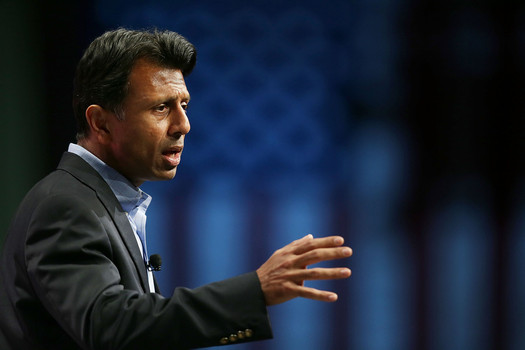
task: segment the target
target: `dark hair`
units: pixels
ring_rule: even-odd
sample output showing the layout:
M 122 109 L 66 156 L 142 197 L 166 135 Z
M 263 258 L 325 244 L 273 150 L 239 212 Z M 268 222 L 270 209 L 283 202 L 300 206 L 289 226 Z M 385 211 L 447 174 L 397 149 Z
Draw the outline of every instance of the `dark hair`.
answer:
M 135 62 L 140 59 L 146 59 L 159 66 L 180 69 L 184 76 L 188 75 L 196 64 L 196 48 L 180 34 L 171 31 L 145 30 L 147 31 L 129 30 L 120 28 L 103 34 L 94 40 L 86 50 L 77 67 L 74 81 L 73 102 L 74 113 L 77 123 L 77 140 L 81 139 L 88 135 L 89 129 L 85 116 L 86 109 L 92 104 L 96 104 L 114 112 L 119 116 L 122 103 L 128 92 L 128 79 Z

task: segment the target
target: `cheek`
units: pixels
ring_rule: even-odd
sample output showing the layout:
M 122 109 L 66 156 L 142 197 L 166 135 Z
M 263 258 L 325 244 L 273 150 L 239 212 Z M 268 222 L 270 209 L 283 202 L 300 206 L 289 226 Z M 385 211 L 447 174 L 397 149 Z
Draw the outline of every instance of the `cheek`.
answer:
M 164 137 L 161 126 L 156 124 L 152 125 L 147 123 L 134 123 L 133 127 L 127 128 L 120 134 L 121 141 L 120 143 L 123 149 L 132 152 L 134 156 L 139 158 L 150 157 L 156 152 L 162 143 Z
M 136 135 L 134 140 L 130 140 L 135 143 L 137 149 L 138 147 L 140 152 L 148 153 L 157 152 L 161 146 L 164 138 L 162 133 L 159 129 L 153 128 L 149 128 L 147 129 L 143 129 L 140 135 Z

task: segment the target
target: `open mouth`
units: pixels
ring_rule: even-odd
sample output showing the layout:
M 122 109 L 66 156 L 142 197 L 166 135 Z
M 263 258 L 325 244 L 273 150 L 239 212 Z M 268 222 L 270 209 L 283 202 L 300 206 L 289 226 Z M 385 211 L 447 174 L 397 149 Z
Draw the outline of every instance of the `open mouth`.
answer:
M 162 154 L 165 160 L 172 166 L 176 166 L 180 164 L 182 149 L 182 147 L 172 147 L 162 152 Z

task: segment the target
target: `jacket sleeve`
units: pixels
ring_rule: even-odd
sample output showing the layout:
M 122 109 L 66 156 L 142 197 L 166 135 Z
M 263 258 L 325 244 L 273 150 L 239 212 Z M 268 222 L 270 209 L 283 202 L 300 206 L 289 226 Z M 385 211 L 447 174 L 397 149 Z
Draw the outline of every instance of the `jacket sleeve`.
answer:
M 264 299 L 257 276 L 254 272 L 204 286 L 193 290 L 178 287 L 170 298 L 165 298 L 158 294 L 142 292 L 124 288 L 119 270 L 113 262 L 114 252 L 107 233 L 107 218 L 74 196 L 62 196 L 58 199 L 50 197 L 38 205 L 32 216 L 26 241 L 25 259 L 30 280 L 37 297 L 61 327 L 84 349 L 144 349 L 144 347 L 160 349 L 182 349 L 212 346 L 271 338 L 272 335 Z

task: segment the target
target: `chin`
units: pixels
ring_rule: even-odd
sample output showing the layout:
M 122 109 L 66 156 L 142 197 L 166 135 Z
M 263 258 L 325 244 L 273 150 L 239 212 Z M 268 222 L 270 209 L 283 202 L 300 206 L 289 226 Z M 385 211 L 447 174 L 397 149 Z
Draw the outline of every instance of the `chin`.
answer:
M 175 177 L 176 173 L 176 168 L 173 169 L 165 172 L 159 175 L 157 179 L 161 181 L 164 180 L 171 180 Z

